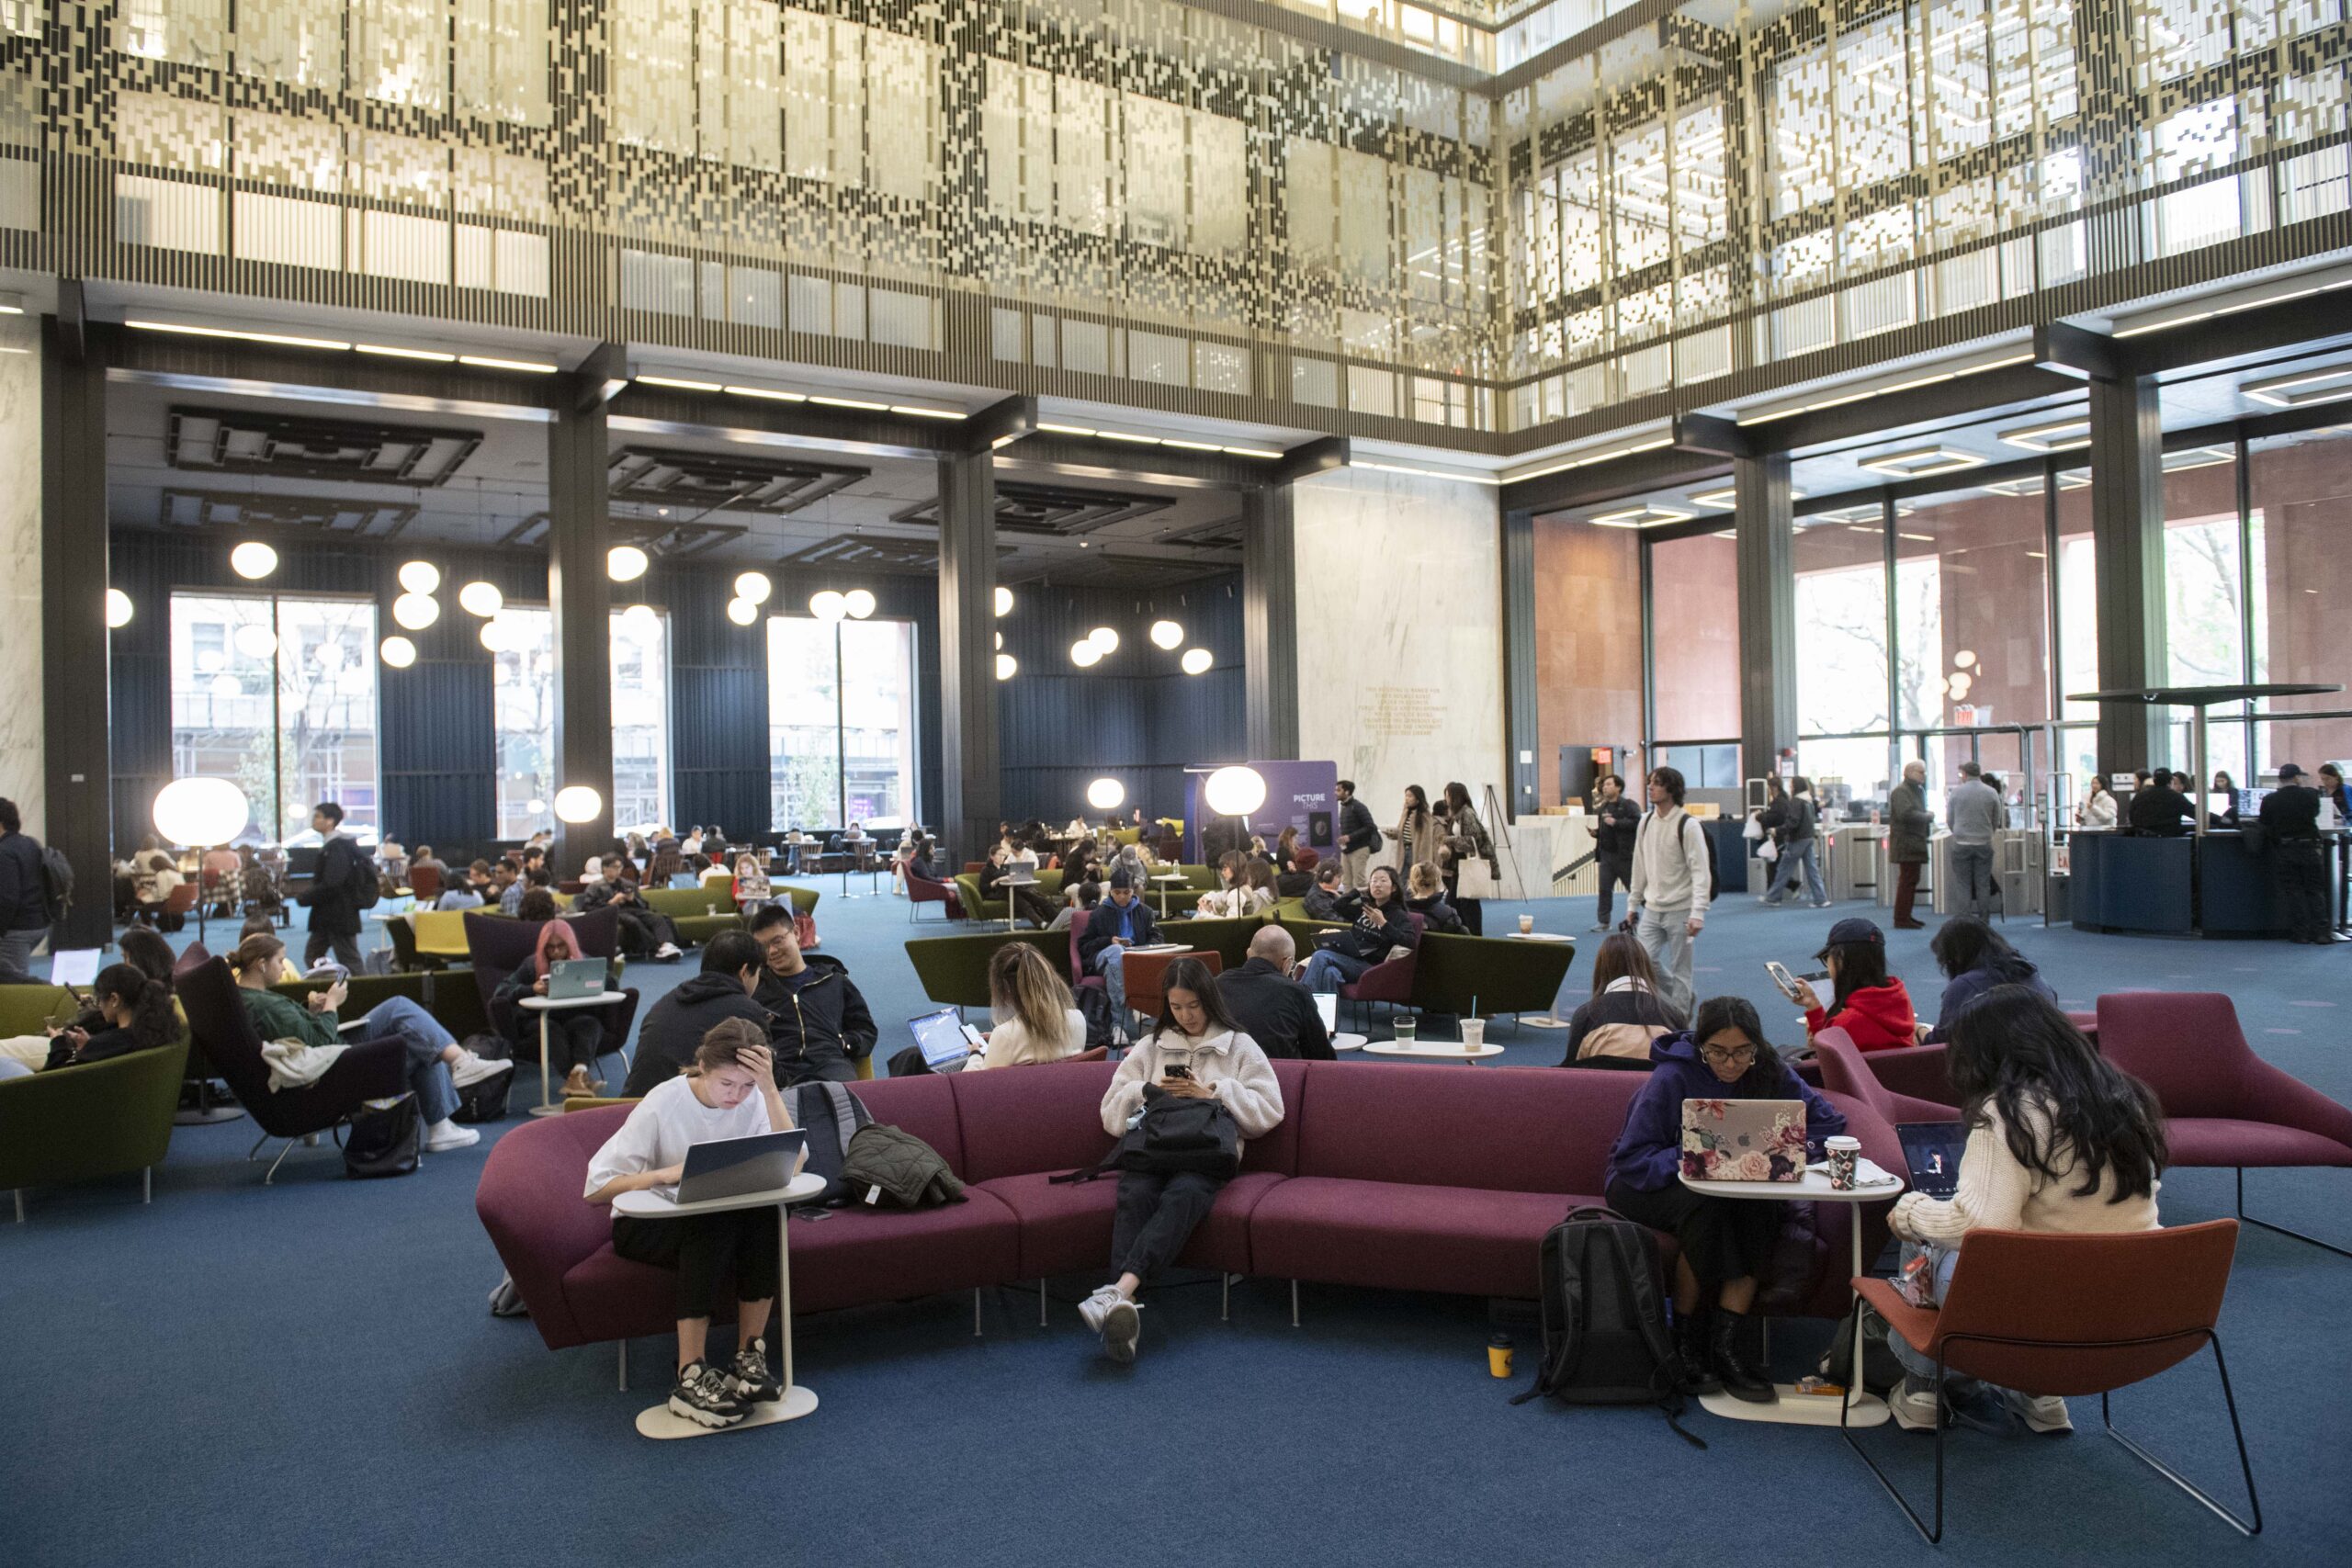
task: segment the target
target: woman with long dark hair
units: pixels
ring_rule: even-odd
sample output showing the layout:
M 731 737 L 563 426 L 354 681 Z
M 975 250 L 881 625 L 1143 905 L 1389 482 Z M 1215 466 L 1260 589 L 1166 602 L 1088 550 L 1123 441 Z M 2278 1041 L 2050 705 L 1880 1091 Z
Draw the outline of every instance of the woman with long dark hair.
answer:
M 168 981 L 155 980 L 132 963 L 119 963 L 100 971 L 91 987 L 91 1015 L 53 1036 L 44 1070 L 103 1061 L 136 1051 L 169 1045 L 180 1037 L 180 1026 Z
M 2163 1114 L 2153 1090 L 2109 1063 L 2053 1003 L 2024 985 L 1996 986 L 1955 1020 L 1946 1065 L 1968 1134 L 1953 1197 L 1945 1201 L 1910 1192 L 1896 1201 L 1889 1224 L 1906 1242 L 1905 1261 L 1924 1252 L 1934 1295 L 1939 1301 L 1968 1232 L 1978 1228 L 2083 1234 L 2143 1231 L 2158 1227 L 2156 1195 L 2168 1154 Z M 1909 1374 L 1889 1402 L 1898 1424 L 1911 1430 L 1931 1430 L 1938 1416 L 1934 1361 L 1891 1335 L 1888 1343 Z M 2072 1430 L 2064 1399 L 1995 1391 L 2008 1411 L 2037 1433 L 2058 1434 Z M 1986 1409 L 1969 1384 L 1947 1382 L 1942 1398 L 1972 1423 L 2006 1426 L 2009 1415 Z
M 1164 1098 L 1216 1100 L 1225 1106 L 1241 1140 L 1262 1137 L 1281 1122 L 1284 1111 L 1280 1087 L 1263 1050 L 1238 1027 L 1207 965 L 1193 957 L 1171 962 L 1163 977 L 1163 1007 L 1154 1029 L 1125 1057 L 1100 1106 L 1102 1127 L 1116 1138 L 1139 1123 L 1149 1105 Z M 1116 1277 L 1080 1303 L 1080 1314 L 1115 1361 L 1133 1360 L 1140 1328 L 1136 1293 L 1152 1271 L 1173 1261 L 1212 1206 L 1227 1178 L 1200 1173 L 1123 1170 L 1119 1176 L 1111 1262 Z
M 1402 811 L 1392 835 L 1397 852 L 1396 869 L 1400 875 L 1417 862 L 1427 860 L 1433 863 L 1439 859 L 1443 840 L 1443 823 L 1430 809 L 1425 791 L 1419 785 L 1406 786 Z
M 1576 1009 L 1569 1023 L 1565 1066 L 1650 1070 L 1652 1047 L 1658 1038 L 1686 1026 L 1681 1013 L 1657 997 L 1657 976 L 1646 952 L 1629 932 L 1614 932 L 1603 940 L 1594 957 L 1590 998 Z
M 1803 1011 L 1808 1038 L 1826 1027 L 1840 1027 L 1863 1053 L 1912 1045 L 1917 1043 L 1917 1015 L 1903 982 L 1887 972 L 1883 933 L 1872 921 L 1856 916 L 1837 921 L 1817 958 L 1826 968 L 1834 987 L 1832 1003 L 1825 1010 L 1808 995 L 1792 998 Z
M 1958 1016 L 1993 988 L 2004 985 L 2022 985 L 2055 1003 L 2056 993 L 2039 976 L 2038 969 L 1979 916 L 1960 916 L 1947 921 L 1930 941 L 1930 951 L 1948 981 L 1941 997 L 1937 1022 L 1924 1039 L 1930 1043 L 1946 1041 Z

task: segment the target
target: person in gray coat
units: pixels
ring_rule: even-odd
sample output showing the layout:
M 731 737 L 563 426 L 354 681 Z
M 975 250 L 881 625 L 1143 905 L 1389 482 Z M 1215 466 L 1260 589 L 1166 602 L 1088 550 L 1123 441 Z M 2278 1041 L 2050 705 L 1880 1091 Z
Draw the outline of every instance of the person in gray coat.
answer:
M 1948 852 L 1948 870 L 1952 881 L 1951 913 L 1957 916 L 1990 917 L 1993 906 L 1993 836 L 2003 824 L 2005 810 L 2000 795 L 1983 780 L 1981 768 L 1974 761 L 1960 764 L 1961 780 L 1947 795 L 1947 809 L 1951 832 Z
M 1916 760 L 1905 764 L 1902 782 L 1890 793 L 1888 807 L 1888 860 L 1897 868 L 1894 925 L 1898 930 L 1923 929 L 1913 912 L 1922 866 L 1928 862 L 1934 818 L 1928 809 L 1924 786 L 1926 772 L 1924 763 Z

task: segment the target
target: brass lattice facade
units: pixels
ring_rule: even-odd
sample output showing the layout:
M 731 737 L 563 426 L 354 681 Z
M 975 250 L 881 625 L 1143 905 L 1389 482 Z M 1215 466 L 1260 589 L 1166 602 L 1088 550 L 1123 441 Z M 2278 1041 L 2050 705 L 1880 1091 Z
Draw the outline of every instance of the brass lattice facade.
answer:
M 2352 244 L 2345 143 L 2348 29 L 2338 0 L 2087 0 L 2067 8 L 1997 0 L 1747 6 L 1563 0 L 1544 7 L 1229 0 L 0 0 L 0 263 L 40 270 L 871 369 L 1480 449 L 1512 450 Z M 1592 25 L 1538 50 L 1564 16 Z

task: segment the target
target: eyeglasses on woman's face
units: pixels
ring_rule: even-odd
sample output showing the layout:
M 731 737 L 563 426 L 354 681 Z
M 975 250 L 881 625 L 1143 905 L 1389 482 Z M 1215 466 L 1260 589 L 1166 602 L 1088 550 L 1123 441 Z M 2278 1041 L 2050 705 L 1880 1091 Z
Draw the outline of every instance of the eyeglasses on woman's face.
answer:
M 1752 1043 L 1730 1047 L 1710 1043 L 1700 1046 L 1700 1055 L 1711 1066 L 1747 1066 L 1756 1060 L 1757 1049 Z

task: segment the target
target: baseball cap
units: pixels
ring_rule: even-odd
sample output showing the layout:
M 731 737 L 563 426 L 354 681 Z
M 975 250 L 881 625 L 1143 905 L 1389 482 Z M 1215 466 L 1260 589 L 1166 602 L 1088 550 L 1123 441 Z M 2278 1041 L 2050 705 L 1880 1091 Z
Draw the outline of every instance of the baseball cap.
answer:
M 2279 763 L 2276 771 L 2278 778 L 2282 784 L 2303 775 L 2303 771 L 2295 763 L 2289 761 Z
M 1839 920 L 1834 924 L 1820 953 L 1815 955 L 1817 959 L 1826 956 L 1829 950 L 1849 943 L 1870 943 L 1884 946 L 1883 933 L 1874 922 L 1864 918 L 1849 917 Z

